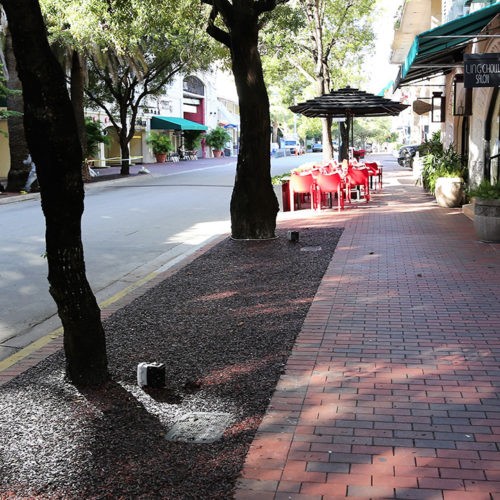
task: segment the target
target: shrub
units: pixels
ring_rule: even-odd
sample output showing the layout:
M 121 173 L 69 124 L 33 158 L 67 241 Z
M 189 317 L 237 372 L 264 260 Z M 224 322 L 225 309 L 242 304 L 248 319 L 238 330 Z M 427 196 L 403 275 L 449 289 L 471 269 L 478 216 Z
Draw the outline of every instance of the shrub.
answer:
M 105 135 L 106 133 L 99 122 L 93 120 L 87 117 L 85 120 L 85 126 L 87 143 L 86 148 L 84 155 L 87 158 L 92 158 L 96 156 L 98 151 L 98 146 L 100 143 L 109 144 L 110 141 L 109 136 Z
M 154 154 L 165 154 L 172 150 L 172 142 L 169 136 L 164 133 L 156 132 L 152 131 L 149 135 L 146 142 L 151 145 Z
M 185 149 L 192 151 L 197 149 L 200 145 L 201 137 L 202 132 L 197 130 L 185 130 L 183 133 L 184 139 L 184 143 Z
M 211 147 L 216 150 L 221 150 L 225 147 L 223 146 L 232 138 L 225 129 L 219 126 L 210 131 L 205 138 L 207 145 Z
M 488 180 L 483 180 L 480 185 L 475 188 L 469 189 L 469 196 L 478 198 L 483 199 L 500 199 L 500 183 L 492 184 Z
M 445 150 L 441 140 L 440 132 L 435 132 L 431 139 L 423 143 L 421 150 L 423 155 L 422 181 L 423 187 L 434 194 L 436 179 L 440 177 L 459 177 L 466 181 L 468 174 L 462 155 L 456 152 L 452 144 Z

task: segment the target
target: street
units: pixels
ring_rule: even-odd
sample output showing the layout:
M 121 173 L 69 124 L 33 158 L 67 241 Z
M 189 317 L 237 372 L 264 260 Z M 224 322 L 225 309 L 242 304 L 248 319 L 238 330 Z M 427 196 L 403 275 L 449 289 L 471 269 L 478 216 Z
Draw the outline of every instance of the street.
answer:
M 234 178 L 236 159 L 227 157 L 219 160 L 203 160 L 177 163 L 171 167 L 146 166 L 152 174 L 86 185 L 85 210 L 82 223 L 83 241 L 88 280 L 100 304 L 153 272 L 177 262 L 215 238 L 230 231 L 230 219 L 229 206 Z M 2 236 L 0 247 L 0 360 L 5 358 L 60 326 L 55 304 L 48 291 L 47 270 L 44 233 L 45 224 L 38 197 L 24 201 L 0 205 L 0 228 Z M 316 153 L 303 156 L 272 159 L 272 175 L 280 174 L 307 161 L 320 160 L 321 156 Z

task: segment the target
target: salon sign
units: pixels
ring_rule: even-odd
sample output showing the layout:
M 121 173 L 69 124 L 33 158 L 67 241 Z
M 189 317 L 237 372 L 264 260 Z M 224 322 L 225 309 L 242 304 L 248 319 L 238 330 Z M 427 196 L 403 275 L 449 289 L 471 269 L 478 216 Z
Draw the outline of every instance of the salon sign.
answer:
M 500 53 L 489 53 L 487 54 L 464 54 L 464 88 L 483 87 L 496 87 L 500 86 Z

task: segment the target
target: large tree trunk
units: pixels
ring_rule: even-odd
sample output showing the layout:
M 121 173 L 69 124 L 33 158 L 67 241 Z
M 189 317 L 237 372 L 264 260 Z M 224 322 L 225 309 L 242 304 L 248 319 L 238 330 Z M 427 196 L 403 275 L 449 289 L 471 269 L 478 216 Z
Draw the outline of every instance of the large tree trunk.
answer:
M 332 117 L 322 118 L 322 127 L 323 149 L 323 156 L 324 160 L 329 161 L 333 159 L 333 155 L 334 151 L 333 149 L 331 129 L 332 127 Z
M 82 60 L 82 56 L 76 50 L 72 52 L 71 68 L 71 85 L 70 89 L 71 95 L 71 101 L 74 111 L 80 144 L 85 155 L 87 154 L 87 140 L 85 124 L 84 103 L 84 93 L 85 71 L 85 67 Z
M 130 175 L 130 158 L 129 143 L 126 137 L 122 137 L 120 134 L 120 140 L 121 160 L 121 164 L 120 175 Z
M 258 50 L 258 20 L 246 12 L 239 12 L 235 9 L 231 32 L 231 47 L 232 67 L 239 99 L 241 127 L 240 144 L 235 181 L 231 202 L 232 237 L 236 239 L 267 239 L 275 237 L 276 217 L 279 207 L 271 182 L 270 163 L 270 149 L 269 145 L 271 130 L 268 96 L 264 81 L 260 56 Z
M 74 383 L 84 385 L 99 385 L 108 379 L 105 338 L 100 316 L 100 311 L 86 278 L 81 235 L 81 220 L 84 194 L 81 174 L 82 154 L 75 118 L 66 87 L 64 75 L 49 47 L 38 0 L 1 0 L 7 15 L 24 96 L 24 123 L 28 144 L 37 168 L 43 211 L 46 221 L 46 245 L 49 273 L 50 292 L 56 302 L 64 330 L 67 376 Z
M 349 141 L 350 131 L 351 119 L 348 115 L 345 122 L 339 122 L 340 128 L 341 143 L 339 146 L 339 162 L 341 162 L 345 159 L 349 159 Z
M 25 136 L 22 116 L 12 116 L 8 118 L 8 127 L 10 158 L 10 169 L 8 174 L 7 191 L 12 192 L 17 192 L 24 189 L 31 167 L 30 165 L 24 165 L 23 160 L 25 160 L 29 152 Z M 7 86 L 11 90 L 21 91 L 22 87 L 17 72 L 16 61 L 12 46 L 12 39 L 10 31 L 8 29 L 5 44 L 5 55 L 7 68 L 9 76 Z M 21 93 L 7 95 L 7 106 L 9 110 L 22 113 L 24 107 L 22 94 Z

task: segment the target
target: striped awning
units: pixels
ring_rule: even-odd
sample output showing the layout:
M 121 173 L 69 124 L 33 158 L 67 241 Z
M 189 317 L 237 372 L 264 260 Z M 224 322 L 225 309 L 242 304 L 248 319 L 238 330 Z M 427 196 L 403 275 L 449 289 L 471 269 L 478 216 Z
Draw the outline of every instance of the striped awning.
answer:
M 405 60 L 400 69 L 396 82 L 395 87 L 426 78 L 449 72 L 455 67 L 463 65 L 463 55 L 465 47 L 475 38 L 479 36 L 484 29 L 500 11 L 500 2 L 491 5 L 422 33 L 416 36 Z M 498 30 L 494 33 L 488 35 L 495 36 Z

